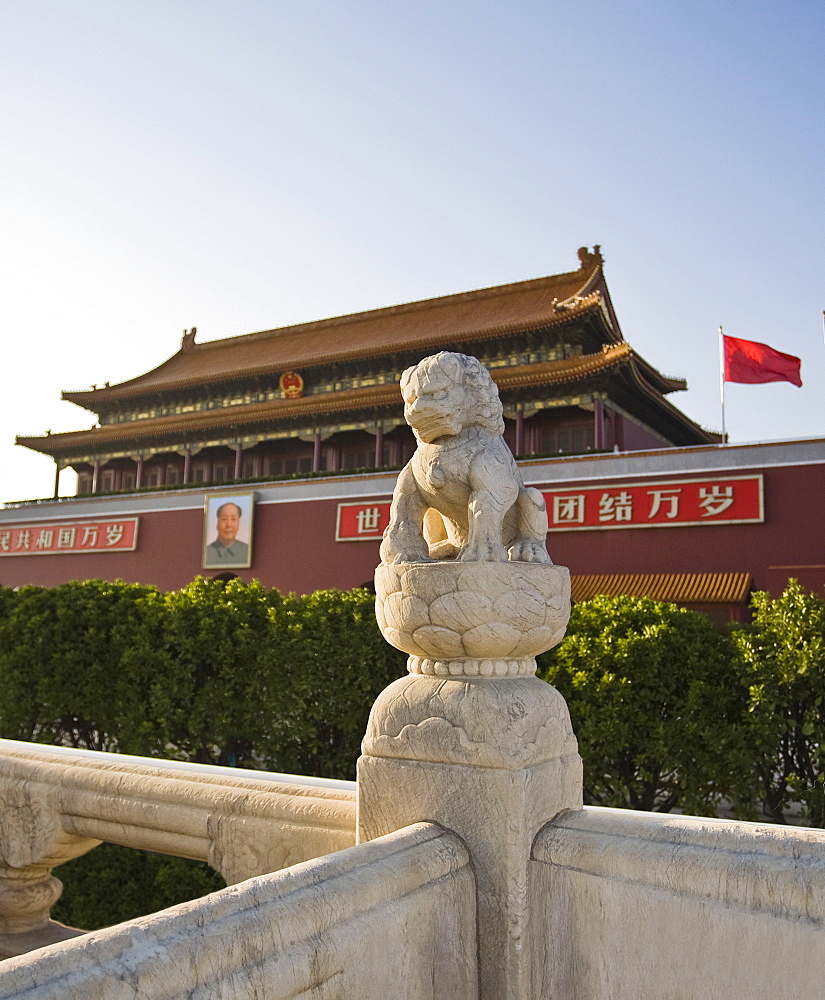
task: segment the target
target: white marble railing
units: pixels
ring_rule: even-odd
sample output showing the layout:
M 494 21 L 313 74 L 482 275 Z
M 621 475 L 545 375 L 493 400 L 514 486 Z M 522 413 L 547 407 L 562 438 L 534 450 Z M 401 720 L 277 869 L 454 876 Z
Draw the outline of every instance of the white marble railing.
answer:
M 825 831 L 588 807 L 565 813 L 541 830 L 534 845 L 531 874 L 533 919 L 534 996 L 589 1000 L 630 1000 L 665 997 L 689 1000 L 773 998 L 800 1000 L 822 995 L 825 964 Z
M 97 846 L 102 841 L 209 862 L 231 884 L 354 845 L 355 841 L 355 783 L 232 769 L 59 748 L 0 740 L 0 955 L 16 954 L 78 933 L 49 920 L 48 911 L 61 892 L 60 882 L 50 874 L 52 868 Z
M 154 1000 L 292 1000 L 330 1000 L 347 997 L 362 1000 L 477 1000 L 475 887 L 467 852 L 460 839 L 436 826 L 422 823 L 339 853 L 234 886 L 200 899 L 28 955 L 0 964 L 0 1000 L 135 1000 L 150 997 Z

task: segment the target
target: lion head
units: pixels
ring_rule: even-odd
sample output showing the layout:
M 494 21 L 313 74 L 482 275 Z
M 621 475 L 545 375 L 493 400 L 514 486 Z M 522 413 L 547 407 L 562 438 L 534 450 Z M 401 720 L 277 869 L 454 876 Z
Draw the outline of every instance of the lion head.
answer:
M 405 404 L 405 418 L 418 438 L 428 444 L 443 436 L 455 436 L 468 427 L 480 427 L 495 435 L 502 435 L 505 428 L 497 388 L 486 369 L 475 358 L 456 353 L 441 352 L 425 359 L 402 374 L 400 385 Z

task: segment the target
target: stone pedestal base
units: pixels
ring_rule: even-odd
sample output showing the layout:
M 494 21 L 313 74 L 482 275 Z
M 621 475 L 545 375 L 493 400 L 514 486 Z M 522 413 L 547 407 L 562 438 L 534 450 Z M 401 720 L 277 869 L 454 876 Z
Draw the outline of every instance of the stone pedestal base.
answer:
M 458 834 L 469 848 L 478 884 L 480 996 L 485 1000 L 527 1000 L 530 996 L 530 961 L 528 951 L 528 872 L 532 842 L 542 826 L 563 810 L 581 808 L 582 771 L 566 705 L 555 689 L 534 677 L 451 679 L 416 674 L 398 680 L 382 693 L 373 708 L 358 767 L 358 839 L 364 842 L 421 820 L 434 821 Z

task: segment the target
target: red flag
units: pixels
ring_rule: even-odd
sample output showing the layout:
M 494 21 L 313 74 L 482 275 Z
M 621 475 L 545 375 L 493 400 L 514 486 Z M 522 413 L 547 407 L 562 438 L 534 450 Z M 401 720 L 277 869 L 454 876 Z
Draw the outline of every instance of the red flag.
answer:
M 724 381 L 751 384 L 779 381 L 787 381 L 799 387 L 802 386 L 800 371 L 801 367 L 800 358 L 780 352 L 764 344 L 723 335 L 724 349 Z

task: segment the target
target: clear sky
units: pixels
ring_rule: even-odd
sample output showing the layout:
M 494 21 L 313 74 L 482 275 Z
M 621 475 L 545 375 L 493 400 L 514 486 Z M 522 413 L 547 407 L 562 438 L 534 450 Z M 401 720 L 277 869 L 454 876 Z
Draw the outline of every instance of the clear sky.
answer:
M 0 0 L 0 174 L 2 381 L 0 400 L 0 501 L 50 496 L 54 467 L 49 459 L 13 445 L 14 435 L 89 428 L 94 415 L 60 399 L 60 391 L 125 380 L 149 370 L 178 350 L 183 329 L 194 325 L 205 340 L 575 269 L 577 246 L 602 244 L 607 278 L 625 336 L 639 353 L 666 374 L 687 378 L 690 389 L 670 398 L 703 426 L 720 429 L 717 329 L 801 356 L 803 389 L 785 383 L 727 386 L 727 427 L 733 442 L 825 435 L 825 254 L 825 4 L 820 0 L 573 0 L 489 2 L 354 0 Z M 74 474 L 63 473 L 61 492 L 74 492 Z

